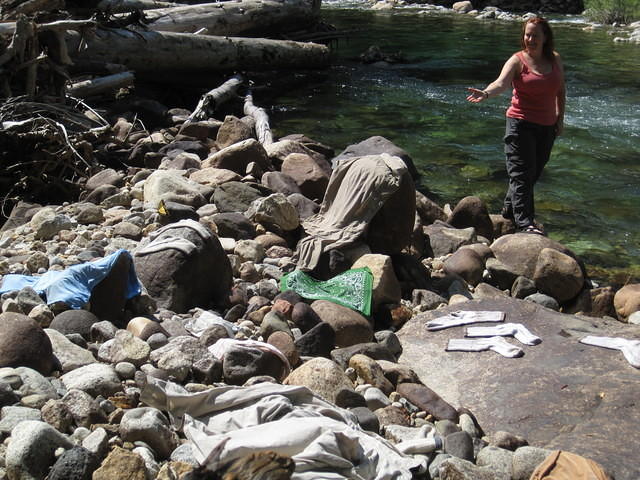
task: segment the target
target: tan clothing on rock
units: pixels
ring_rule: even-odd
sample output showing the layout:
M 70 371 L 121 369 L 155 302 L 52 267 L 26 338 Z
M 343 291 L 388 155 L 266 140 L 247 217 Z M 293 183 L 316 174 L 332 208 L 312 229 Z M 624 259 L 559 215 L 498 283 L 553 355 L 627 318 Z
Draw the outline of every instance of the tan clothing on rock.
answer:
M 610 480 L 600 465 L 592 460 L 583 457 L 579 455 L 563 451 L 553 451 L 534 471 L 529 480 Z

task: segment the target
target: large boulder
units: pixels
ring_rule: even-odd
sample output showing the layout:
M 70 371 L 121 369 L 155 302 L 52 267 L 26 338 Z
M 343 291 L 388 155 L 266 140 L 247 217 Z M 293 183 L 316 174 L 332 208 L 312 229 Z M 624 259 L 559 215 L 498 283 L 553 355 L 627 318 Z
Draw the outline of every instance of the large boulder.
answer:
M 616 292 L 614 299 L 614 306 L 617 314 L 620 319 L 625 320 L 633 313 L 640 310 L 640 284 L 630 284 L 626 285 Z
M 219 241 L 209 230 L 193 220 L 184 220 L 166 226 L 148 243 L 137 250 L 134 258 L 136 271 L 139 279 L 146 288 L 149 295 L 156 301 L 158 306 L 177 312 L 185 312 L 192 307 L 226 303 L 233 279 L 230 262 Z
M 324 159 L 320 165 L 319 160 L 302 153 L 291 153 L 284 160 L 281 169 L 282 172 L 292 178 L 298 186 L 301 193 L 307 197 L 317 201 L 321 201 L 328 185 L 330 176 L 330 165 Z
M 584 284 L 584 275 L 579 265 L 575 259 L 569 256 L 551 248 L 544 248 L 539 253 L 533 277 L 535 284 L 539 291 L 552 297 L 562 303 L 572 299 L 579 293 Z
M 156 170 L 145 180 L 144 187 L 144 202 L 151 208 L 157 208 L 161 200 L 166 201 L 170 201 L 198 208 L 207 203 L 207 199 L 212 192 L 211 188 L 203 185 L 183 177 L 179 171 L 169 170 Z
M 354 391 L 353 384 L 339 365 L 329 359 L 317 357 L 306 362 L 289 374 L 289 375 L 282 383 L 286 385 L 296 385 L 305 386 L 328 401 L 335 403 L 338 394 L 343 390 Z
M 533 279 L 540 252 L 546 248 L 550 248 L 576 259 L 575 254 L 570 250 L 561 244 L 545 236 L 522 233 L 501 236 L 491 244 L 491 249 L 497 259 L 503 264 L 508 265 L 513 272 L 518 275 Z
M 53 348 L 49 338 L 43 329 L 37 322 L 23 314 L 11 312 L 0 313 L 0 367 L 27 367 L 36 370 L 44 375 L 48 375 L 53 370 L 57 363 L 53 353 Z
M 373 340 L 373 329 L 370 323 L 363 315 L 351 309 L 326 300 L 316 300 L 310 306 L 320 318 L 324 322 L 328 323 L 335 330 L 335 344 L 339 347 L 346 347 L 360 343 L 365 343 Z
M 479 197 L 473 196 L 467 196 L 460 200 L 453 210 L 447 221 L 451 225 L 456 228 L 461 228 L 474 227 L 478 234 L 490 240 L 493 240 L 493 225 L 486 205 Z
M 585 319 L 576 316 L 557 313 L 531 302 L 504 297 L 500 299 L 475 300 L 464 303 L 464 310 L 501 311 L 506 313 L 505 322 L 521 323 L 543 340 L 536 346 L 519 345 L 525 350 L 522 358 L 506 358 L 494 352 L 449 352 L 445 350 L 449 339 L 463 337 L 466 327 L 462 326 L 431 332 L 426 330 L 425 322 L 460 309 L 460 304 L 417 315 L 397 333 L 404 350 L 398 362 L 408 365 L 443 399 L 453 405 L 471 407 L 480 425 L 488 432 L 503 430 L 525 437 L 531 444 L 546 448 L 571 451 L 595 460 L 614 473 L 616 478 L 636 478 L 637 467 L 635 442 L 612 442 L 611 438 L 635 438 L 640 425 L 640 412 L 636 407 L 640 389 L 637 370 L 630 365 L 619 351 L 581 344 L 579 340 L 588 335 L 629 338 L 640 338 L 640 326 L 626 325 L 616 321 Z
M 395 274 L 391 257 L 386 255 L 374 254 L 364 254 L 350 267 L 354 269 L 366 267 L 370 269 L 373 275 L 372 310 L 376 310 L 381 305 L 387 303 L 395 304 L 400 302 L 401 298 L 401 286 Z
M 348 146 L 336 157 L 331 161 L 334 166 L 341 160 L 345 158 L 357 157 L 384 153 L 401 158 L 406 165 L 412 178 L 416 179 L 419 175 L 411 157 L 406 151 L 399 147 L 389 140 L 381 136 L 373 136 L 358 143 Z
M 253 201 L 263 196 L 262 192 L 250 185 L 237 181 L 230 181 L 216 187 L 213 197 L 213 201 L 220 212 L 245 212 L 250 206 Z
M 253 162 L 257 163 L 262 169 L 267 169 L 271 167 L 264 147 L 256 139 L 247 139 L 228 146 L 208 157 L 202 164 L 202 168 L 213 167 L 213 168 L 230 170 L 244 176 L 248 165 Z

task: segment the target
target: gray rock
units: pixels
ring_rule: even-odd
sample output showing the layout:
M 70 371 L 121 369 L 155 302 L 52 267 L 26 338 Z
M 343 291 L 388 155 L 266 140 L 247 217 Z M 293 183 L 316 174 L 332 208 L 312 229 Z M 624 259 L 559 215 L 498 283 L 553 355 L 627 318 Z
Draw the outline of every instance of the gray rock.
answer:
M 428 237 L 431 249 L 434 257 L 441 257 L 454 252 L 464 245 L 470 245 L 477 242 L 477 237 L 474 228 L 456 229 L 442 222 L 438 221 L 423 228 L 424 234 Z
M 66 404 L 61 400 L 49 399 L 42 407 L 40 411 L 42 416 L 42 420 L 53 426 L 57 430 L 63 433 L 67 433 L 71 432 L 74 426 L 74 419 Z
M 98 459 L 102 459 L 106 456 L 108 449 L 108 441 L 109 437 L 105 429 L 101 427 L 98 427 L 82 440 L 82 447 L 86 449 L 95 455 Z
M 90 339 L 95 342 L 102 343 L 114 338 L 118 329 L 115 325 L 109 321 L 105 320 L 106 321 L 100 321 L 91 325 L 90 327 Z
M 457 411 L 448 403 L 430 388 L 420 384 L 402 383 L 397 386 L 397 392 L 418 408 L 431 414 L 437 419 L 448 419 L 456 423 L 459 417 Z
M 205 346 L 201 344 L 197 338 L 189 336 L 182 336 L 171 338 L 168 344 L 151 352 L 150 357 L 151 362 L 159 368 L 166 371 L 170 375 L 174 377 L 179 381 L 183 381 L 190 372 L 194 362 L 202 357 L 209 355 Z
M 62 399 L 62 401 L 71 415 L 75 423 L 80 427 L 90 428 L 94 424 L 106 423 L 107 419 L 106 414 L 101 408 L 99 404 L 92 396 L 85 392 L 77 389 L 70 389 Z
M 378 418 L 369 408 L 365 407 L 356 407 L 349 410 L 356 416 L 359 425 L 365 430 L 378 434 L 380 430 L 380 422 Z
M 59 448 L 69 449 L 73 447 L 72 442 L 65 436 L 46 423 L 37 421 L 25 421 L 13 428 L 11 440 L 7 449 L 5 461 L 7 474 L 10 479 L 31 480 L 40 480 L 44 479 L 55 460 L 55 451 Z
M 254 239 L 256 236 L 256 230 L 254 224 L 246 217 L 242 214 L 237 212 L 231 212 L 227 213 L 220 213 L 212 216 L 217 227 L 219 237 L 229 237 L 237 240 L 248 239 Z
M 452 226 L 459 229 L 470 227 L 474 228 L 478 234 L 490 240 L 493 239 L 493 224 L 490 218 L 486 204 L 478 197 L 469 196 L 461 199 L 453 210 L 447 221 Z
M 492 284 L 503 290 L 511 289 L 518 275 L 512 266 L 503 263 L 499 260 L 495 258 L 489 258 L 486 262 L 486 268 L 490 275 Z
M 104 362 L 115 364 L 122 362 L 128 362 L 135 366 L 139 366 L 146 362 L 152 350 L 146 342 L 134 336 L 129 331 L 119 330 L 116 334 L 114 338 L 103 343 L 98 350 L 98 359 Z
M 512 473 L 512 465 L 514 454 L 514 452 L 504 449 L 492 446 L 488 446 L 481 449 L 478 454 L 476 460 L 476 464 L 479 466 L 484 466 L 492 468 L 495 472 L 499 472 L 507 477 L 511 477 Z
M 56 388 L 40 373 L 32 369 L 25 367 L 20 367 L 13 369 L 0 369 L 4 375 L 0 375 L 6 378 L 5 375 L 11 377 L 19 377 L 19 382 L 14 389 L 18 395 L 24 399 L 25 397 L 37 395 L 50 399 L 54 399 L 58 398 Z
M 522 276 L 518 276 L 513 283 L 511 290 L 511 296 L 515 298 L 523 299 L 530 295 L 536 294 L 537 290 L 534 281 L 528 278 Z
M 172 430 L 167 419 L 159 410 L 149 407 L 142 407 L 129 410 L 124 414 L 120 423 L 119 431 L 123 440 L 133 442 L 142 441 L 149 445 L 157 454 L 161 458 L 165 459 L 169 457 L 178 444 L 178 439 L 176 435 Z
M 481 426 L 488 432 L 504 430 L 523 436 L 532 444 L 573 452 L 594 460 L 618 478 L 634 478 L 638 463 L 631 459 L 637 449 L 633 442 L 611 442 L 611 438 L 632 438 L 640 425 L 640 412 L 630 405 L 637 403 L 638 389 L 628 387 L 637 384 L 637 372 L 623 358 L 606 349 L 588 347 L 578 342 L 586 335 L 632 338 L 640 335 L 639 327 L 616 322 L 598 321 L 558 313 L 527 301 L 505 298 L 467 302 L 464 310 L 502 311 L 512 323 L 520 323 L 543 337 L 542 345 L 526 349 L 526 354 L 518 360 L 508 360 L 498 355 L 484 357 L 479 363 L 477 354 L 445 352 L 449 338 L 459 338 L 462 327 L 429 332 L 424 327 L 426 321 L 460 308 L 446 307 L 436 314 L 428 312 L 415 316 L 397 333 L 405 349 L 398 362 L 410 365 L 421 378 L 428 379 L 431 388 L 453 405 L 470 405 Z M 557 425 L 569 426 L 559 433 Z M 532 388 L 531 378 L 536 378 L 536 386 Z M 488 398 L 486 392 L 490 390 L 494 393 Z
M 494 471 L 490 468 L 477 466 L 471 462 L 457 457 L 450 457 L 439 465 L 439 478 L 443 480 L 510 480 L 510 476 Z
M 253 201 L 261 197 L 262 193 L 257 189 L 241 182 L 233 181 L 229 181 L 217 187 L 214 193 L 213 200 L 215 204 L 220 212 L 239 212 L 244 213 L 250 206 Z
M 27 367 L 32 368 L 45 375 L 50 373 L 56 364 L 51 343 L 44 331 L 35 321 L 23 314 L 5 312 L 0 315 L 0 367 Z
M 98 465 L 97 458 L 88 450 L 79 446 L 75 446 L 69 450 L 65 451 L 57 460 L 51 469 L 46 480 L 91 480 L 92 474 Z
M 335 341 L 337 347 L 346 347 L 361 343 L 370 342 L 373 338 L 373 329 L 369 321 L 362 315 L 358 312 L 326 300 L 316 300 L 311 305 L 312 309 L 317 313 L 321 320 L 331 325 L 336 334 Z
M 64 335 L 58 331 L 51 329 L 44 329 L 51 342 L 54 354 L 62 366 L 62 372 L 68 372 L 74 369 L 96 362 L 95 358 L 91 352 L 73 343 Z
M 49 327 L 52 329 L 57 331 L 64 335 L 67 335 L 76 333 L 82 335 L 86 340 L 90 339 L 91 326 L 100 321 L 97 316 L 94 314 L 87 310 L 72 310 L 67 310 L 56 315 Z
M 35 232 L 35 239 L 50 240 L 62 230 L 69 230 L 74 229 L 75 223 L 72 219 L 65 215 L 59 214 L 55 214 L 54 216 L 43 220 L 38 226 Z
M 306 362 L 289 374 L 283 383 L 289 385 L 298 385 L 305 386 L 328 401 L 335 403 L 337 395 L 341 390 L 346 389 L 353 390 L 353 384 L 340 367 L 334 362 L 325 358 L 317 357 Z
M 512 460 L 512 476 L 513 480 L 528 480 L 535 469 L 540 464 L 546 459 L 548 455 L 552 453 L 552 450 L 528 446 L 524 446 L 517 449 L 514 454 Z
M 205 196 L 210 190 L 206 187 L 185 178 L 178 172 L 171 170 L 156 170 L 147 178 L 144 184 L 144 203 L 151 208 L 156 208 L 161 200 L 174 202 L 198 208 L 207 203 Z
M 384 360 L 392 362 L 396 362 L 396 359 L 392 352 L 384 345 L 379 343 L 370 342 L 366 343 L 360 343 L 347 347 L 341 348 L 337 348 L 331 351 L 331 358 L 344 369 L 348 367 L 351 357 L 358 354 L 362 354 L 374 360 Z
M 128 362 L 120 362 L 115 365 L 115 370 L 121 379 L 125 380 L 134 378 L 136 370 L 136 366 L 132 363 Z
M 367 407 L 372 411 L 389 406 L 391 402 L 386 394 L 380 389 L 375 387 L 372 387 L 367 389 L 364 393 L 364 397 L 367 403 Z
M 225 355 L 222 364 L 223 376 L 226 383 L 233 385 L 242 385 L 251 378 L 257 376 L 267 375 L 277 379 L 282 378 L 286 368 L 283 361 L 278 356 L 271 352 L 255 348 L 242 348 L 232 347 Z
M 67 389 L 78 389 L 95 396 L 100 395 L 107 397 L 120 390 L 121 386 L 119 378 L 113 366 L 99 363 L 94 363 L 75 369 L 65 374 L 60 378 Z
M 542 293 L 534 293 L 534 294 L 527 296 L 524 300 L 532 302 L 554 311 L 559 311 L 560 307 L 558 301 L 552 297 Z
M 418 306 L 422 307 L 423 310 L 432 310 L 438 307 L 439 305 L 448 303 L 446 299 L 440 295 L 432 291 L 423 289 L 417 289 L 412 291 L 412 304 Z
M 451 455 L 443 453 L 438 453 L 430 463 L 428 469 L 431 478 L 435 479 L 436 478 L 440 478 L 440 467 L 442 463 L 451 458 Z
M 331 326 L 325 322 L 320 321 L 305 333 L 295 340 L 295 346 L 301 356 L 318 357 L 322 357 L 329 358 L 332 351 L 335 345 L 335 332 Z M 298 304 L 294 308 L 294 313 L 297 306 Z M 317 315 L 312 311 L 314 315 Z
M 299 226 L 300 222 L 299 216 L 295 207 L 287 200 L 286 196 L 281 193 L 277 193 L 254 200 L 246 211 L 245 215 L 253 221 L 267 225 L 274 225 L 285 231 L 295 230 Z
M 1 409 L 0 418 L 0 433 L 9 434 L 13 429 L 17 425 L 23 421 L 31 420 L 42 421 L 41 412 L 37 409 L 18 406 L 6 406 Z
M 44 300 L 30 287 L 23 287 L 18 293 L 16 300 L 22 311 L 28 315 L 36 306 L 45 305 Z M 35 273 L 41 268 L 48 269 L 48 259 L 45 254 L 37 251 L 47 259 L 46 266 L 40 265 L 31 265 L 27 264 L 28 269 Z
M 193 452 L 193 446 L 189 443 L 185 443 L 180 445 L 171 453 L 170 460 L 173 461 L 177 461 L 187 463 L 195 467 L 199 465 L 199 463 L 196 459 Z
M 461 431 L 457 432 L 451 433 L 444 438 L 444 447 L 445 453 L 449 453 L 453 456 L 472 462 L 474 459 L 474 451 L 472 438 L 468 433 Z
M 402 352 L 402 346 L 396 335 L 393 331 L 389 330 L 381 330 L 374 333 L 375 341 L 387 348 L 394 356 L 399 356 Z
M 445 437 L 453 433 L 460 432 L 461 428 L 455 423 L 450 420 L 445 419 L 443 420 L 439 420 L 435 422 L 435 426 L 440 436 Z

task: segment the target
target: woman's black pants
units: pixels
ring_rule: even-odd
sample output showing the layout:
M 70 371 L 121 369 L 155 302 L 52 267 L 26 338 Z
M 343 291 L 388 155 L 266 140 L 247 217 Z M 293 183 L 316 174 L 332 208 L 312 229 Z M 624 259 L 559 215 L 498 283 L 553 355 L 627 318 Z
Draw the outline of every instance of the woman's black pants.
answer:
M 506 167 L 509 179 L 508 189 L 504 202 L 505 211 L 513 214 L 514 222 L 518 228 L 523 228 L 534 223 L 535 212 L 534 203 L 534 187 L 549 159 L 551 151 L 556 135 L 555 125 L 547 126 L 507 117 L 505 134 L 504 139 L 505 145 Z

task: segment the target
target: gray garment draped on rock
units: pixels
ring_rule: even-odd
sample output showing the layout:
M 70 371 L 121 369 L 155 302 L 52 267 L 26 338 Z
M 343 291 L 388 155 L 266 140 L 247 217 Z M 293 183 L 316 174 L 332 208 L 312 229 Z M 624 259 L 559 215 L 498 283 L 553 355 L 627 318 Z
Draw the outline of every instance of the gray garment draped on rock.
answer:
M 296 255 L 298 268 L 305 271 L 313 270 L 318 264 L 321 254 L 329 250 L 342 247 L 353 242 L 363 235 L 368 225 L 387 199 L 399 188 L 402 175 L 408 170 L 405 164 L 399 157 L 383 154 L 344 159 L 333 170 L 319 213 L 304 220 L 303 227 L 308 236 L 300 240 L 297 246 Z
M 413 469 L 424 468 L 423 460 L 401 453 L 391 444 L 379 436 L 362 430 L 351 412 L 335 406 L 316 395 L 306 387 L 264 383 L 246 387 L 225 386 L 212 388 L 203 392 L 189 393 L 179 385 L 149 377 L 149 383 L 141 393 L 141 401 L 156 408 L 169 411 L 174 421 L 184 420 L 184 433 L 191 442 L 196 460 L 216 468 L 250 453 L 269 450 L 292 457 L 296 466 L 292 479 L 297 480 L 333 479 L 340 480 L 411 480 Z

